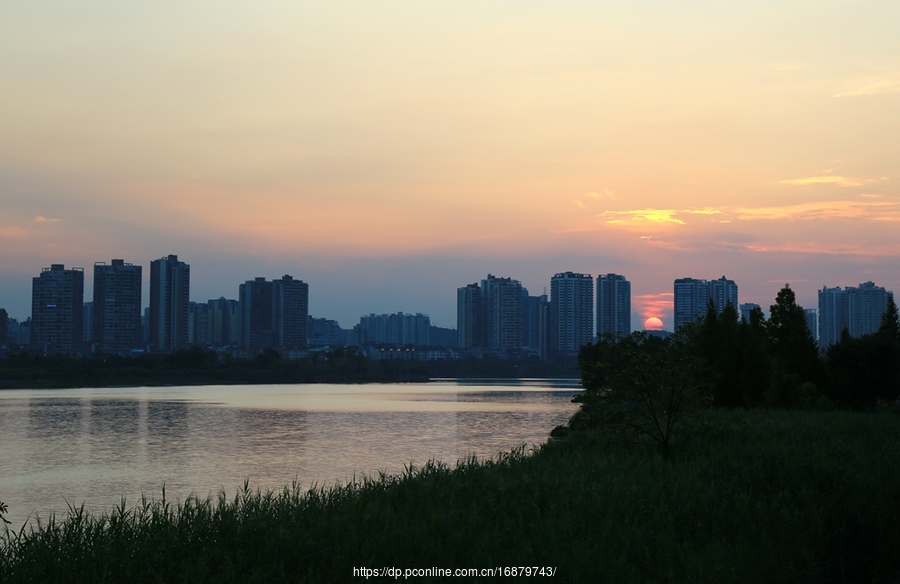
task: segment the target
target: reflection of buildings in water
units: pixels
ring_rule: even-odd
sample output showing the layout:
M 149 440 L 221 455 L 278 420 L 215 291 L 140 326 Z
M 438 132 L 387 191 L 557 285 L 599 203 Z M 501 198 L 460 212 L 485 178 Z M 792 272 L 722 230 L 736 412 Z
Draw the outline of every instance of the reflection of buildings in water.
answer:
M 188 447 L 189 417 L 189 409 L 190 405 L 182 402 L 162 401 L 149 401 L 147 405 L 147 455 L 149 460 L 166 460 L 182 462 Z
M 90 402 L 90 418 L 91 422 L 90 433 L 97 437 L 107 437 L 113 440 L 123 437 L 125 442 L 130 442 L 139 431 L 140 403 L 134 400 L 119 400 L 103 399 Z
M 73 399 L 27 399 L 26 404 L 28 423 L 27 431 L 30 438 L 40 438 L 45 439 L 59 437 L 75 438 L 82 432 L 82 426 L 89 424 L 89 410 L 84 406 L 90 404 L 89 400 Z

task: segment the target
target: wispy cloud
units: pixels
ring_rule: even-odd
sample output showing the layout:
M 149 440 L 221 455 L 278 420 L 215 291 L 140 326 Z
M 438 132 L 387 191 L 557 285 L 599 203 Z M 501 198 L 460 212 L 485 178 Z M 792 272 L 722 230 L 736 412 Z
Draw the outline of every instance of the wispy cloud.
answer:
M 740 220 L 805 220 L 828 219 L 861 219 L 873 221 L 881 221 L 894 222 L 900 221 L 900 202 L 868 199 L 862 200 L 846 200 L 804 203 L 795 205 L 762 207 L 746 207 L 729 209 L 729 214 Z
M 0 237 L 9 238 L 22 238 L 27 237 L 31 234 L 27 230 L 14 226 L 8 226 L 6 227 L 0 227 Z
M 874 179 L 862 179 L 846 177 L 835 175 L 823 175 L 819 176 L 807 177 L 801 178 L 784 180 L 780 181 L 781 184 L 798 185 L 833 184 L 844 187 L 851 186 L 859 186 L 870 182 Z
M 39 215 L 34 218 L 34 221 L 38 223 L 56 223 L 61 221 L 60 219 L 56 218 L 47 218 Z
M 900 80 L 893 79 L 873 81 L 860 86 L 852 90 L 835 94 L 833 96 L 838 98 L 880 94 L 887 93 L 896 93 L 900 92 Z

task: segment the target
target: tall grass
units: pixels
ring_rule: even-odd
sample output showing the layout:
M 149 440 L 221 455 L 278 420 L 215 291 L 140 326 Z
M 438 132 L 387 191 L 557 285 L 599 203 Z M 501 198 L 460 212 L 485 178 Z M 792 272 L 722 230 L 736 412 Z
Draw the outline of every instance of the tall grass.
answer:
M 673 455 L 665 460 L 650 446 L 611 443 L 598 434 L 577 434 L 529 453 L 521 449 L 485 462 L 465 459 L 453 467 L 434 461 L 395 477 L 383 475 L 351 484 L 304 490 L 296 484 L 274 492 L 240 488 L 235 496 L 172 503 L 163 497 L 130 507 L 125 501 L 109 514 L 93 517 L 80 507 L 24 533 L 8 533 L 0 555 L 0 580 L 15 582 L 354 582 L 353 567 L 448 568 L 485 568 L 497 566 L 553 566 L 560 582 L 892 582 L 900 566 L 900 416 L 835 412 L 718 411 L 708 413 L 709 430 L 703 440 L 674 445 Z

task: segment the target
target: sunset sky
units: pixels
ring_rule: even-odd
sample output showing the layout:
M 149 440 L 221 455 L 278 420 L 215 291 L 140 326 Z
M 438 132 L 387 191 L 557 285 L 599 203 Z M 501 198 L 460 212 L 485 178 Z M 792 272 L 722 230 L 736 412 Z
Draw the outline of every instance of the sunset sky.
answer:
M 632 282 L 633 307 L 643 319 L 656 316 L 670 329 L 673 279 L 729 277 L 739 284 L 740 301 L 769 306 L 787 281 L 805 307 L 816 307 L 816 289 L 868 281 L 900 292 L 900 2 L 885 1 L 745 1 L 465 2 L 141 1 L 13 2 L 0 6 L 0 305 L 20 320 L 30 314 L 31 278 L 52 263 L 86 267 L 86 300 L 90 299 L 93 262 L 119 258 L 142 266 L 147 281 L 150 260 L 173 253 L 191 265 L 192 300 L 236 296 L 243 280 L 289 274 L 310 284 L 310 313 L 350 327 L 367 312 L 425 312 L 438 326 L 456 327 L 455 289 L 493 274 L 518 279 L 535 295 L 543 292 L 555 272 L 621 273 Z

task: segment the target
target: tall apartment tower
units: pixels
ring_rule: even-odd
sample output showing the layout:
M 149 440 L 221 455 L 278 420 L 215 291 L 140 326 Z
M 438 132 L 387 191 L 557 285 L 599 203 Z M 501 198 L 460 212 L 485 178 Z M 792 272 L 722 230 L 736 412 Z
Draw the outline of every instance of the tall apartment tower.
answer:
M 721 312 L 729 303 L 738 311 L 738 288 L 735 282 L 722 276 L 720 279 L 711 281 L 688 278 L 676 279 L 674 283 L 674 325 L 676 330 L 685 324 L 694 322 L 706 314 L 708 303 L 711 299 L 717 312 Z
M 485 314 L 486 347 L 496 349 L 520 349 L 522 345 L 522 287 L 520 281 L 509 278 L 500 278 L 489 274 L 486 280 L 482 280 L 481 287 L 484 298 Z
M 816 309 L 804 309 L 804 314 L 813 339 L 818 342 L 818 317 Z
M 887 307 L 888 296 L 894 295 L 884 289 L 886 288 L 876 286 L 872 281 L 860 283 L 858 287 L 845 289 L 848 294 L 848 325 L 850 336 L 859 337 L 877 332 L 881 323 L 881 318 Z
M 36 350 L 48 353 L 73 353 L 82 349 L 83 323 L 82 307 L 83 303 L 84 273 L 83 267 L 66 270 L 62 264 L 54 264 L 49 268 L 44 268 L 39 276 L 33 279 L 31 335 L 31 346 Z
M 713 280 L 708 282 L 709 292 L 709 298 L 711 298 L 717 312 L 722 312 L 729 303 L 737 313 L 739 309 L 738 298 L 738 287 L 735 282 L 722 276 L 719 280 Z
M 307 343 L 308 297 L 308 285 L 300 280 L 295 280 L 286 274 L 281 280 L 266 281 L 262 276 L 244 283 L 239 287 L 240 300 L 242 345 L 249 348 L 305 348 Z
M 106 353 L 121 354 L 129 354 L 131 350 L 141 346 L 141 313 L 142 267 L 126 263 L 121 259 L 113 259 L 109 265 L 103 262 L 94 263 L 94 280 L 92 314 L 91 341 L 97 344 L 97 349 Z
M 610 273 L 605 275 L 598 275 L 596 282 L 596 305 L 597 309 L 596 320 L 596 335 L 610 334 L 627 335 L 631 333 L 631 289 L 630 282 L 623 276 Z
M 222 297 L 218 299 L 212 299 L 208 301 L 208 333 L 207 342 L 215 346 L 236 345 L 241 343 L 241 317 L 239 301 Z
M 546 360 L 549 352 L 549 317 L 550 313 L 548 296 L 544 294 L 539 296 L 530 296 L 523 288 L 523 307 L 522 311 L 523 327 L 523 347 L 536 351 L 541 360 Z
M 177 255 L 170 255 L 151 262 L 150 285 L 150 298 L 149 341 L 152 348 L 159 351 L 172 351 L 184 348 L 188 345 L 189 331 L 189 318 L 190 266 L 178 260 Z
M 838 341 L 845 328 L 851 336 L 858 337 L 877 332 L 880 326 L 881 317 L 887 307 L 888 296 L 893 296 L 893 293 L 875 285 L 872 281 L 861 283 L 858 287 L 834 288 L 823 287 L 818 293 L 818 302 L 819 346 L 823 349 Z
M 300 280 L 294 280 L 289 274 L 278 280 L 273 280 L 273 322 L 276 342 L 279 347 L 293 349 L 305 349 L 307 345 L 308 307 L 308 284 Z
M 569 272 L 555 274 L 551 280 L 550 317 L 550 351 L 562 356 L 576 356 L 582 345 L 593 342 L 594 305 L 593 280 L 591 275 Z
M 485 346 L 485 317 L 482 291 L 477 282 L 457 289 L 457 323 L 458 345 L 461 349 L 466 349 Z
M 838 341 L 844 329 L 848 327 L 848 297 L 840 287 L 824 288 L 818 292 L 818 321 L 819 343 L 820 348 L 824 349 Z

